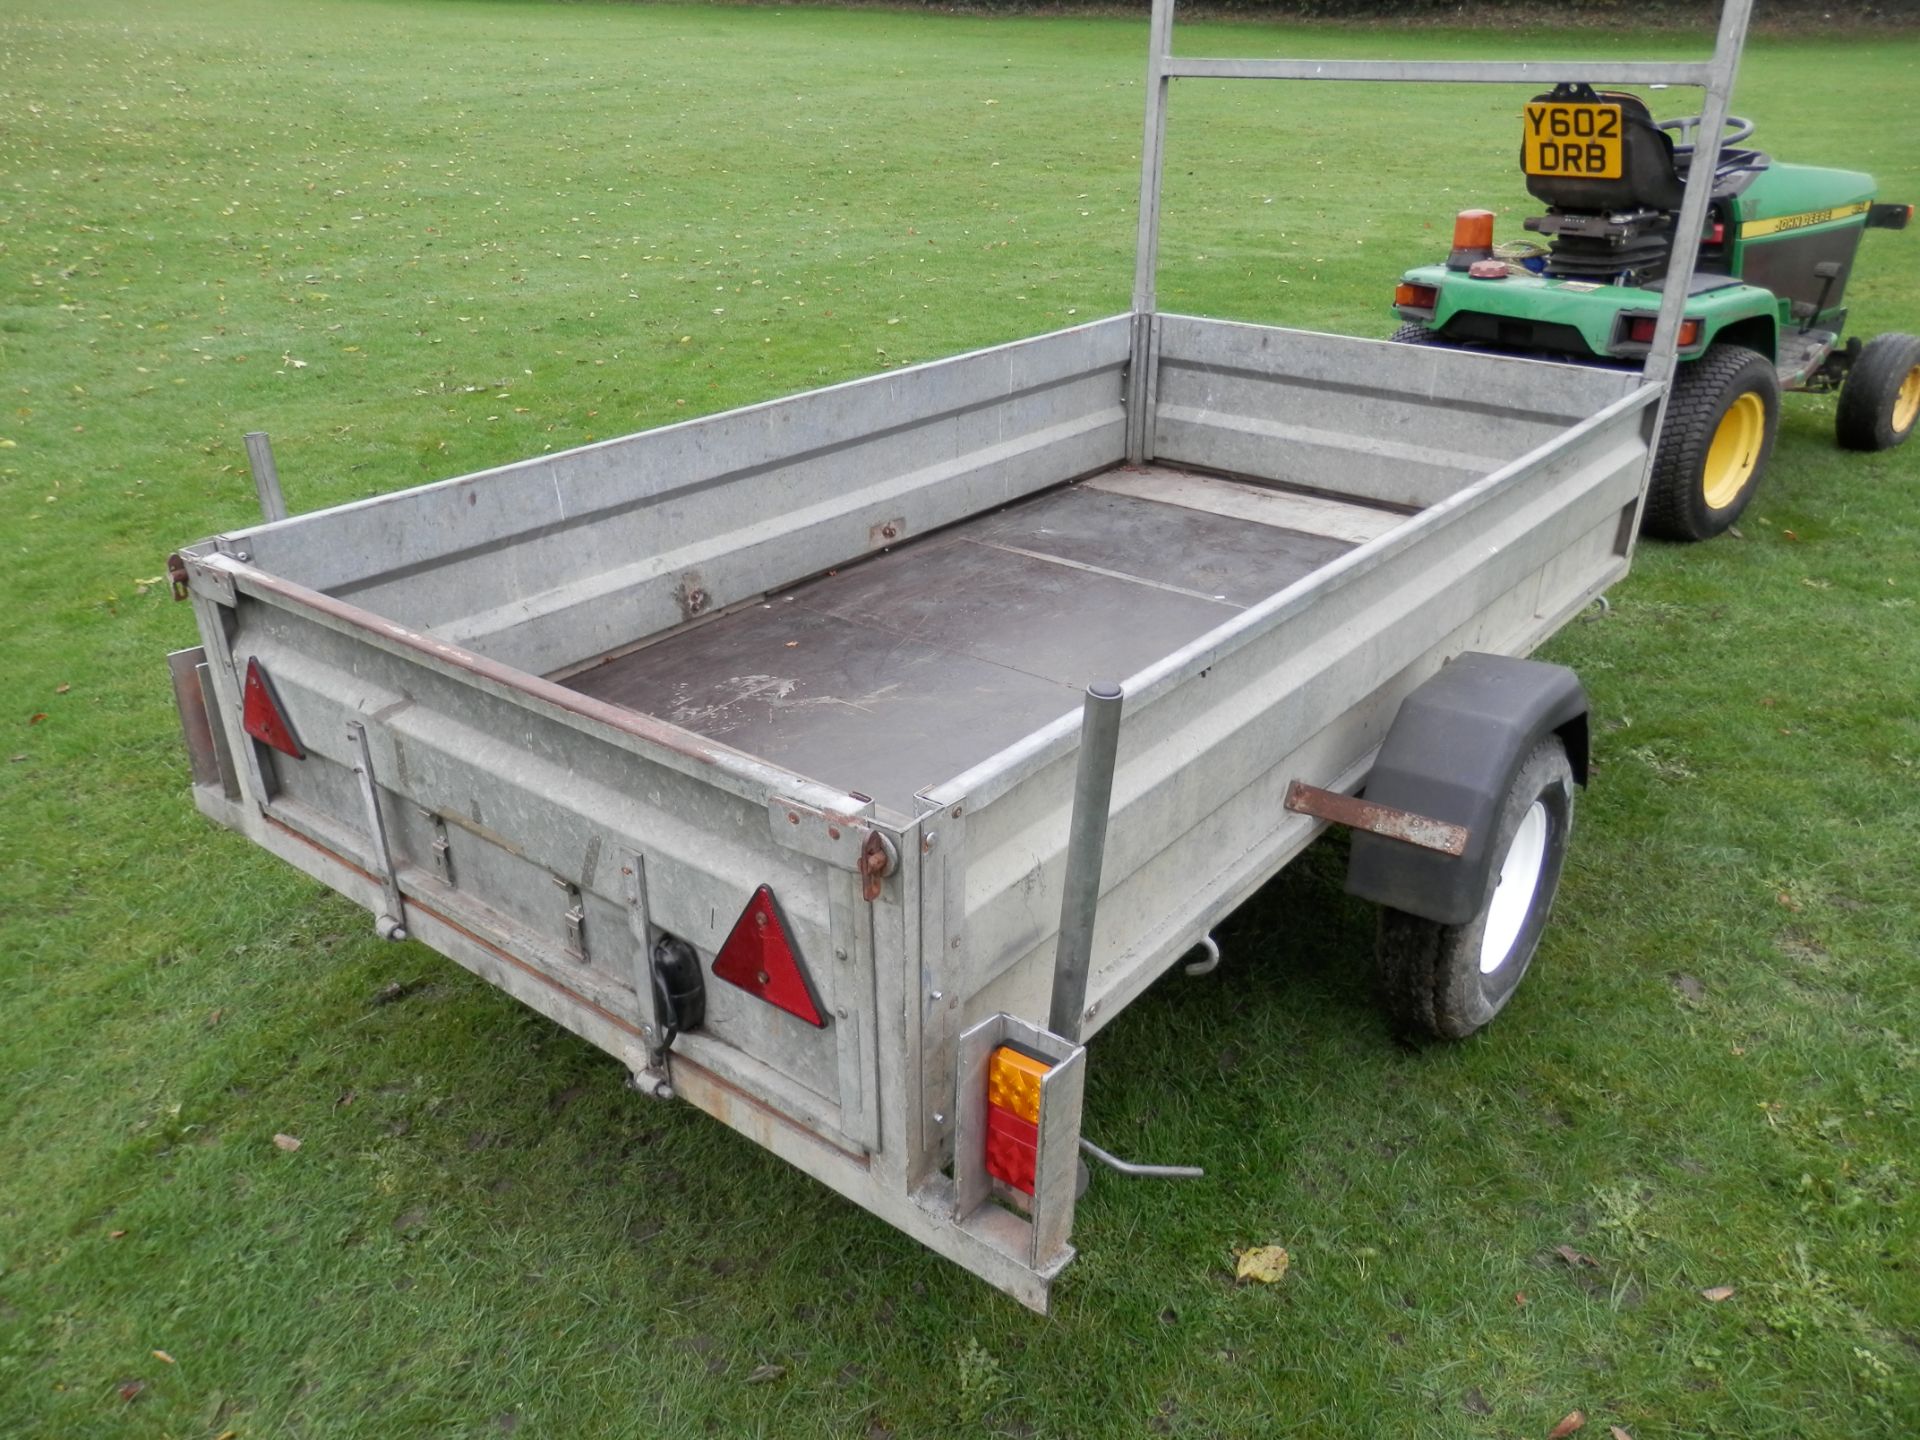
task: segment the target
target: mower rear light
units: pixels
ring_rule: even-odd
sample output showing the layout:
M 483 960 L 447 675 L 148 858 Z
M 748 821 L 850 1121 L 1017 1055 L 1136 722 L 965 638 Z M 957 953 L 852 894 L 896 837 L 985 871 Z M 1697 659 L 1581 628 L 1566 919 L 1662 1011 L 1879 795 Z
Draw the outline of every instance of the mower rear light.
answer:
M 1427 311 L 1433 310 L 1437 303 L 1437 287 L 1406 282 L 1402 282 L 1395 287 L 1394 304 L 1399 307 Z
M 1652 344 L 1657 326 L 1657 318 L 1650 316 L 1635 316 L 1629 318 L 1627 325 L 1627 338 L 1630 342 L 1640 344 Z M 1702 322 L 1697 316 L 1681 320 L 1678 345 L 1683 348 L 1694 345 L 1700 337 Z
M 811 981 L 790 938 L 789 932 L 770 888 L 764 884 L 755 891 L 716 956 L 713 966 L 714 977 L 724 980 L 820 1029 L 826 1027 L 826 1018 Z
M 1726 238 L 1726 227 L 1724 222 L 1716 221 L 1711 226 L 1706 237 L 1706 242 L 1711 245 L 1720 245 L 1724 243 Z
M 1002 1044 L 993 1051 L 988 1065 L 985 1157 L 987 1173 L 1017 1191 L 1030 1195 L 1034 1193 L 1042 1083 L 1051 1066 L 1023 1052 Z
M 244 684 L 242 715 L 244 732 L 262 743 L 293 758 L 304 760 L 307 754 L 295 734 L 269 677 L 256 657 L 249 657 Z

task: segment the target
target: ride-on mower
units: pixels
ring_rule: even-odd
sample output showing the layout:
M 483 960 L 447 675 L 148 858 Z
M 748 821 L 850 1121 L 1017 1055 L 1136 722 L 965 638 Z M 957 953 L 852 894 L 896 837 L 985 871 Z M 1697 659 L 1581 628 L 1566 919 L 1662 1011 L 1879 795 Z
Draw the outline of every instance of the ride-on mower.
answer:
M 1920 415 L 1920 337 L 1894 333 L 1843 342 L 1846 286 L 1865 228 L 1906 229 L 1915 207 L 1877 202 L 1874 179 L 1859 172 L 1781 163 L 1743 143 L 1753 134 L 1752 122 L 1730 116 L 1720 138 L 1709 211 L 1680 323 L 1676 371 L 1643 517 L 1645 533 L 1678 540 L 1705 540 L 1729 528 L 1754 496 L 1773 446 L 1782 390 L 1839 391 L 1836 438 L 1845 449 L 1882 450 L 1905 442 Z M 1494 247 L 1491 211 L 1462 211 L 1447 262 L 1408 270 L 1395 291 L 1396 341 L 1636 367 L 1650 352 L 1700 116 L 1655 121 L 1639 95 L 1563 84 L 1524 106 L 1521 160 L 1528 190 L 1548 211 L 1523 222 L 1547 244 Z

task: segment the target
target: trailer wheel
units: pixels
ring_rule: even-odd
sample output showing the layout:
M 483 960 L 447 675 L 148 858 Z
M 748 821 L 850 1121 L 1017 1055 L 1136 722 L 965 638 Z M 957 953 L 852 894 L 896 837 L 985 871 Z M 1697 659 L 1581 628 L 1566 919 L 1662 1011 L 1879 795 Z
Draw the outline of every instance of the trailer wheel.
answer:
M 1868 342 L 1850 369 L 1840 394 L 1836 418 L 1837 440 L 1842 449 L 1877 452 L 1898 446 L 1910 436 L 1920 415 L 1920 337 L 1890 332 Z
M 1558 736 L 1548 735 L 1537 744 L 1517 773 L 1499 812 L 1494 866 L 1478 914 L 1462 925 L 1446 925 L 1384 905 L 1380 912 L 1377 951 L 1379 997 L 1395 1029 L 1408 1037 L 1466 1038 L 1492 1020 L 1515 992 L 1537 949 L 1562 871 L 1572 824 L 1574 777 L 1566 750 Z
M 1407 322 L 1398 327 L 1388 338 L 1390 342 L 1414 345 L 1429 346 L 1446 346 L 1450 343 L 1437 332 L 1420 322 Z
M 1642 529 L 1650 535 L 1681 541 L 1703 541 L 1723 533 L 1735 522 L 1759 487 L 1773 446 L 1780 411 L 1780 389 L 1776 368 L 1766 357 L 1744 347 L 1725 344 L 1711 346 L 1701 358 L 1682 365 L 1677 373 L 1656 455 Z

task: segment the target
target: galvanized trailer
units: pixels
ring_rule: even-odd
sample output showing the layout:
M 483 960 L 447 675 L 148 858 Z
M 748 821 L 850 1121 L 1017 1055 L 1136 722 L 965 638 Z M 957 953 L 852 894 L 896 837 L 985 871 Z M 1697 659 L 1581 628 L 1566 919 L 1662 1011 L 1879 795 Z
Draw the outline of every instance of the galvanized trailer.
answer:
M 261 472 L 269 520 L 181 550 L 173 566 L 204 643 L 172 658 L 200 809 L 370 909 L 383 936 L 420 939 L 620 1059 L 648 1093 L 688 1100 L 1034 1308 L 1069 1258 L 1085 1041 L 1334 820 L 1357 826 L 1352 887 L 1391 906 L 1400 972 L 1432 1016 L 1450 945 L 1525 970 L 1558 872 L 1573 778 L 1583 778 L 1585 709 L 1565 672 L 1516 661 L 1625 573 L 1634 543 L 1682 288 L 1647 374 L 1551 365 L 1158 313 L 1152 291 L 1167 81 L 1179 75 L 1522 81 L 1615 77 L 1703 85 L 1710 134 L 1724 115 L 1747 4 L 1733 0 L 1712 64 L 1546 66 L 1191 60 L 1171 55 L 1171 0 L 1154 8 L 1136 307 L 1130 315 L 290 519 Z M 1564 756 L 1546 783 L 1525 768 L 1542 746 Z M 1031 1082 L 1009 1112 L 1006 1062 Z

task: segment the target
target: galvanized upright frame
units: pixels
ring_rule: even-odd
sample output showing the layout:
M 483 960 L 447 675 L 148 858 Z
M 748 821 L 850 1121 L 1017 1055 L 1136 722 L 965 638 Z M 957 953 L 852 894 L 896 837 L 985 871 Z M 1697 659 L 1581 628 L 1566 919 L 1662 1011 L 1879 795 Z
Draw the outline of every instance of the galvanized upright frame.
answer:
M 1150 28 L 1129 372 L 1127 450 L 1130 463 L 1140 464 L 1154 457 L 1159 322 L 1156 281 L 1168 94 L 1171 81 L 1178 78 L 1311 80 L 1552 85 L 1564 83 L 1690 86 L 1705 91 L 1694 154 L 1716 158 L 1754 0 L 1724 0 L 1712 56 L 1707 61 L 1428 61 L 1220 58 L 1179 57 L 1172 53 L 1174 0 L 1154 0 Z M 1654 339 L 1642 371 L 1648 383 L 1661 386 L 1660 401 L 1648 413 L 1657 436 L 1677 361 L 1677 336 L 1710 199 L 1715 163 L 1690 166 Z

